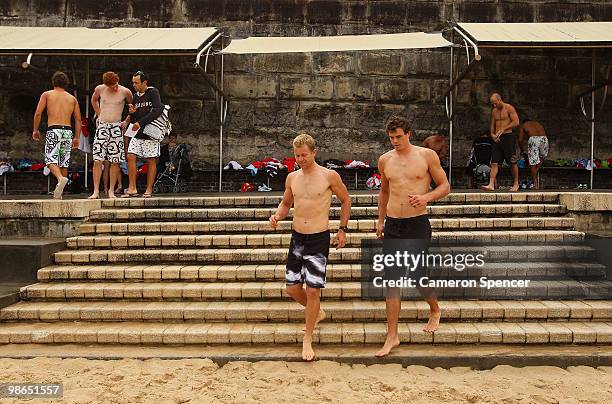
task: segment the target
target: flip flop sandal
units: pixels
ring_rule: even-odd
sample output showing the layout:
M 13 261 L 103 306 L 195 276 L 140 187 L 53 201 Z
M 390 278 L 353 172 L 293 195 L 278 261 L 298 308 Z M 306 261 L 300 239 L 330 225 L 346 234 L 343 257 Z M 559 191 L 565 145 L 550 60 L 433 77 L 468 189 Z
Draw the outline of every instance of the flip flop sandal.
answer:
M 123 193 L 125 194 L 121 195 L 121 198 L 134 198 L 139 196 L 138 193 Z

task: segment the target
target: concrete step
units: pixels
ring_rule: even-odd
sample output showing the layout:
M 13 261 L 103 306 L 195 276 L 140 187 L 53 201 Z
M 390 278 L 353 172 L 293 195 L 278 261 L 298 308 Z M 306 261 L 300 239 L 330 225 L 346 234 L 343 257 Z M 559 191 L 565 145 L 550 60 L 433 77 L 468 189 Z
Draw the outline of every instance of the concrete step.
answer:
M 42 268 L 38 272 L 38 280 L 42 282 L 65 281 L 142 281 L 198 281 L 205 282 L 228 281 L 269 281 L 285 279 L 285 264 L 271 265 L 149 265 L 114 264 L 112 265 L 59 265 Z M 518 278 L 542 279 L 547 278 L 605 279 L 606 275 L 606 266 L 596 263 L 560 262 L 533 262 L 487 263 L 477 271 L 465 270 L 467 275 L 471 277 L 476 274 L 489 277 L 513 279 Z M 328 281 L 337 280 L 361 280 L 361 264 L 330 264 L 327 268 L 326 277 Z
M 137 249 L 135 247 L 128 250 L 110 249 L 66 250 L 54 254 L 55 264 L 93 264 L 124 263 L 139 264 L 143 263 L 194 264 L 240 264 L 269 263 L 284 264 L 287 260 L 288 248 L 179 248 L 155 249 L 151 248 Z M 588 260 L 593 260 L 596 256 L 595 250 L 590 247 L 559 244 L 535 245 L 526 246 L 522 245 L 508 245 L 482 246 L 452 246 L 453 252 L 462 253 L 483 254 L 486 262 L 493 262 L 513 260 L 517 262 L 531 261 Z M 340 250 L 330 249 L 329 258 L 329 263 L 358 263 L 361 257 L 361 249 L 346 247 Z M 209 236 L 195 236 L 197 246 L 198 240 L 208 240 Z M 430 253 L 445 251 L 432 246 Z
M 201 323 L 197 324 L 185 323 L 177 324 L 130 322 L 63 322 L 47 323 L 36 322 L 7 324 L 0 325 L 0 344 L 127 344 L 131 345 L 190 344 L 296 344 L 303 339 L 302 323 Z M 422 331 L 424 323 L 399 323 L 399 342 L 414 344 L 472 344 L 476 343 L 501 344 L 612 344 L 612 322 L 566 322 L 537 322 L 529 323 L 497 322 L 472 324 L 451 322 L 443 323 L 433 335 Z M 313 334 L 313 341 L 317 344 L 381 344 L 385 340 L 386 326 L 383 322 L 375 323 L 322 323 Z
M 156 197 L 147 199 L 140 198 L 110 199 L 102 199 L 102 208 L 126 208 L 177 207 L 230 207 L 234 208 L 238 206 L 259 207 L 266 206 L 277 207 L 282 197 L 280 193 L 263 195 L 252 194 L 237 196 L 226 196 L 195 197 L 181 196 Z M 477 203 L 481 204 L 494 203 L 557 203 L 560 195 L 556 192 L 485 193 L 479 192 L 473 193 L 453 193 L 431 204 L 454 204 Z M 370 206 L 378 204 L 378 192 L 367 192 L 351 195 L 352 205 L 357 206 Z M 338 198 L 332 197 L 332 203 L 339 204 Z
M 20 295 L 23 300 L 89 300 L 93 299 L 116 300 L 122 299 L 135 300 L 162 300 L 175 301 L 188 300 L 192 301 L 274 299 L 288 298 L 284 283 L 280 281 L 258 282 L 222 282 L 98 282 L 38 283 L 21 288 Z M 564 280 L 552 281 L 546 280 L 538 281 L 532 280 L 528 287 L 500 288 L 491 288 L 469 287 L 438 290 L 437 294 L 442 298 L 451 298 L 460 299 L 464 298 L 495 299 L 517 298 L 538 299 L 574 299 L 578 298 L 595 299 L 607 299 L 612 297 L 612 281 L 586 281 Z M 362 286 L 360 282 L 336 281 L 328 283 L 320 292 L 323 299 L 351 300 L 362 298 Z M 421 300 L 420 295 L 416 288 L 404 288 L 407 298 Z
M 130 208 L 126 209 L 109 209 L 95 210 L 90 213 L 89 220 L 95 222 L 107 221 L 160 220 L 174 221 L 203 220 L 240 220 L 267 219 L 276 212 L 276 208 L 155 208 L 145 209 Z M 442 216 L 450 216 L 454 217 L 461 216 L 498 217 L 502 215 L 525 216 L 558 215 L 567 213 L 564 205 L 554 204 L 489 204 L 487 205 L 436 205 L 427 207 L 427 213 L 433 217 Z M 351 218 L 376 218 L 378 214 L 378 206 L 370 207 L 353 207 L 351 211 Z M 340 207 L 330 207 L 330 217 L 335 218 L 340 217 Z
M 193 248 L 239 248 L 250 247 L 255 248 L 286 247 L 290 245 L 291 233 L 273 233 L 269 234 L 259 234 L 241 235 L 237 234 L 189 235 L 129 235 L 79 236 L 67 238 L 67 245 L 68 249 L 91 248 L 107 248 L 126 249 L 147 247 L 156 248 L 174 248 L 178 247 Z M 496 231 L 439 231 L 432 234 L 432 241 L 444 244 L 475 244 L 540 243 L 544 242 L 553 243 L 572 243 L 584 240 L 584 233 L 571 230 L 509 231 L 503 230 Z M 356 233 L 352 232 L 347 234 L 347 247 L 361 247 L 361 240 L 376 240 L 376 233 Z
M 164 234 L 198 234 L 246 232 L 272 232 L 268 220 L 261 220 L 257 221 L 225 221 L 205 222 L 191 221 L 169 222 L 150 221 L 144 222 L 96 223 L 83 223 L 79 228 L 80 235 L 126 234 L 131 235 L 155 233 L 155 235 Z M 485 230 L 526 230 L 549 229 L 573 229 L 575 225 L 575 219 L 570 217 L 547 217 L 537 216 L 531 217 L 470 218 L 452 218 L 442 219 L 436 218 L 429 220 L 433 230 L 460 230 L 464 231 Z M 349 221 L 349 227 L 352 232 L 375 231 L 377 219 L 358 219 Z M 291 221 L 286 220 L 280 223 L 277 231 L 286 232 L 291 231 Z M 330 220 L 330 227 L 333 231 L 339 227 L 339 220 Z
M 57 303 L 24 301 L 0 310 L 0 320 L 7 322 L 40 321 L 49 322 L 66 321 L 148 321 L 178 323 L 185 322 L 304 322 L 304 308 L 295 302 L 158 302 L 148 303 L 128 301 L 68 302 Z M 493 301 L 442 301 L 440 305 L 442 312 L 442 321 L 486 322 L 493 321 L 612 321 L 612 301 L 513 301 L 509 300 Z M 385 301 L 323 301 L 321 305 L 327 315 L 325 323 L 352 322 L 373 322 L 386 321 Z M 413 322 L 427 319 L 429 314 L 429 305 L 422 301 L 403 301 L 400 316 L 400 321 Z
M 351 365 L 359 364 L 364 365 L 397 364 L 403 367 L 410 366 L 424 366 L 432 369 L 440 367 L 446 369 L 462 367 L 478 370 L 487 370 L 502 365 L 518 367 L 533 366 L 554 366 L 562 368 L 573 366 L 586 366 L 594 368 L 612 365 L 612 345 L 603 345 L 513 344 L 485 344 L 404 344 L 394 349 L 391 355 L 381 358 L 373 356 L 380 346 L 375 344 L 328 344 L 315 346 L 316 360 L 329 361 Z M 204 359 L 212 361 L 221 367 L 232 361 L 260 362 L 265 361 L 302 362 L 301 347 L 296 344 L 259 345 L 256 349 L 251 345 L 228 344 L 202 345 L 197 344 L 185 345 L 157 345 L 85 344 L 38 344 L 0 345 L 0 358 L 27 359 L 38 357 L 68 359 L 83 359 L 104 360 L 131 359 L 139 361 L 162 358 L 166 360 L 193 359 Z

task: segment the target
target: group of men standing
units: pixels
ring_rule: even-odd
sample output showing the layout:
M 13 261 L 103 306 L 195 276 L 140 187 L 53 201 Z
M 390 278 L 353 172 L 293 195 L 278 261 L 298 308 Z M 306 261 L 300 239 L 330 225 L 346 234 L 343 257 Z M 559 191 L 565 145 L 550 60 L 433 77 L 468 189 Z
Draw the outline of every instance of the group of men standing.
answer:
M 351 205 L 350 196 L 338 173 L 318 165 L 315 159 L 317 152 L 315 138 L 303 133 L 293 140 L 293 152 L 300 169 L 287 175 L 284 194 L 275 214 L 268 219 L 274 230 L 294 206 L 291 240 L 286 268 L 286 286 L 288 295 L 305 307 L 305 334 L 303 339 L 302 358 L 308 362 L 316 357 L 312 346 L 314 329 L 327 315 L 320 307 L 320 289 L 325 287 L 330 241 L 338 250 L 346 244 Z M 96 87 L 91 102 L 97 117 L 93 151 L 94 159 L 94 191 L 90 198 L 99 198 L 102 162 L 110 162 L 110 180 L 108 196 L 114 198 L 114 187 L 120 172 L 119 164 L 125 161 L 127 154 L 129 185 L 123 197 L 136 196 L 136 157 L 148 160 L 147 189 L 143 196 L 150 197 L 156 174 L 156 160 L 160 153 L 160 142 L 148 137 L 142 129 L 164 111 L 158 90 L 149 86 L 146 75 L 139 70 L 131 77 L 135 93 L 119 84 L 119 76 L 113 72 L 103 73 L 102 84 Z M 378 163 L 381 180 L 376 228 L 376 238 L 431 240 L 431 228 L 426 208 L 428 203 L 444 197 L 450 192 L 450 186 L 437 153 L 430 149 L 411 144 L 412 129 L 405 118 L 394 116 L 387 121 L 385 131 L 394 149 L 380 156 Z M 47 108 L 48 122 L 45 149 L 45 162 L 58 180 L 54 198 L 61 198 L 66 178 L 71 149 L 78 146 L 81 118 L 77 99 L 65 91 L 68 81 L 66 74 L 57 71 L 52 78 L 53 89 L 42 94 L 34 118 L 33 139 L 40 140 L 39 126 L 43 110 Z M 498 94 L 492 94 L 491 136 L 496 144 L 493 150 L 490 184 L 483 189 L 492 190 L 500 163 L 505 159 L 512 165 L 514 180 L 513 190 L 518 189 L 516 139 L 513 130 L 520 125 L 516 111 L 510 104 L 504 103 Z M 386 288 L 387 337 L 384 344 L 375 356 L 386 356 L 399 345 L 398 324 L 401 307 L 400 288 Z M 419 288 L 430 309 L 429 319 L 422 331 L 430 333 L 435 332 L 439 325 L 441 314 L 437 299 L 429 288 Z M 340 223 L 336 236 L 331 240 L 329 225 L 329 215 L 332 193 L 341 201 Z M 536 127 L 529 127 L 529 143 L 536 150 L 528 155 L 531 163 L 538 166 L 544 144 L 530 139 L 541 135 Z M 134 137 L 123 136 L 129 124 Z M 76 121 L 74 137 L 71 128 L 72 116 Z M 123 119 L 126 104 L 129 112 Z
M 151 197 L 157 170 L 157 159 L 160 154 L 160 142 L 146 135 L 143 128 L 162 114 L 163 108 L 158 90 L 148 85 L 148 79 L 144 72 L 138 71 L 132 76 L 132 84 L 135 90 L 134 94 L 127 88 L 119 84 L 119 75 L 109 70 L 102 75 L 102 84 L 95 88 L 91 101 L 96 117 L 96 128 L 93 145 L 93 193 L 88 199 L 98 199 L 100 195 L 100 185 L 103 163 L 109 162 L 109 177 L 108 198 L 115 198 L 115 184 L 121 177 L 120 164 L 127 161 L 129 185 L 122 197 L 132 197 L 137 196 L 136 180 L 137 176 L 137 158 L 146 159 L 148 164 L 147 179 L 147 187 L 143 197 Z M 78 147 L 81 129 L 81 115 L 77 99 L 66 91 L 69 80 L 65 73 L 58 71 L 52 77 L 53 89 L 45 92 L 41 95 L 34 117 L 33 139 L 40 142 L 41 136 L 39 129 L 43 111 L 47 110 L 47 131 L 45 137 L 45 163 L 58 181 L 53 194 L 54 198 L 61 199 L 64 188 L 68 182 L 67 175 L 71 151 Z M 71 118 L 75 121 L 74 134 L 72 130 Z M 126 136 L 128 131 L 134 136 Z M 128 110 L 123 119 L 126 106 Z
M 268 219 L 274 230 L 280 221 L 287 217 L 292 206 L 294 207 L 291 238 L 285 276 L 287 294 L 305 308 L 305 330 L 302 349 L 302 358 L 306 361 L 314 360 L 315 354 L 312 346 L 314 329 L 327 315 L 320 307 L 320 289 L 325 287 L 327 263 L 330 245 L 329 214 L 332 194 L 336 194 L 341 203 L 340 224 L 332 243 L 337 249 L 345 247 L 351 206 L 350 196 L 338 173 L 317 164 L 315 160 L 317 151 L 315 141 L 310 135 L 302 134 L 293 139 L 293 147 L 295 158 L 301 169 L 288 175 L 282 200 L 275 214 Z M 437 154 L 432 150 L 410 144 L 410 138 L 413 133 L 407 120 L 401 117 L 393 117 L 388 120 L 385 130 L 394 149 L 379 157 L 379 169 L 381 176 L 376 233 L 378 238 L 395 239 L 430 240 L 431 228 L 426 208 L 427 203 L 445 197 L 450 191 L 450 186 Z M 386 356 L 399 345 L 398 324 L 401 307 L 401 294 L 399 288 L 387 288 L 386 293 L 387 333 L 385 343 L 375 356 Z M 419 289 L 430 308 L 429 320 L 422 331 L 432 333 L 438 329 L 441 313 L 435 294 L 428 287 Z M 432 180 L 436 187 L 431 188 Z

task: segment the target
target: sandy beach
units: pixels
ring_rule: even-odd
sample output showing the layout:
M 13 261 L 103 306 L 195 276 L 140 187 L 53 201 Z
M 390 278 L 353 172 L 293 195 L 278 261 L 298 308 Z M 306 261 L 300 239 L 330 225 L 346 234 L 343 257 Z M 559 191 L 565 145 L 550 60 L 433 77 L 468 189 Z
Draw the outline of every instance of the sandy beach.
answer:
M 309 364 L 290 362 L 231 362 L 221 367 L 207 359 L 164 360 L 160 359 L 138 360 L 133 359 L 107 360 L 37 358 L 33 359 L 0 359 L 0 382 L 64 383 L 64 400 L 38 399 L 34 402 L 59 402 L 80 403 L 103 402 L 168 403 L 218 402 L 225 403 L 295 402 L 306 403 L 342 403 L 471 402 L 538 403 L 595 403 L 612 402 L 612 367 L 570 367 L 566 369 L 554 367 L 536 367 L 516 368 L 508 366 L 499 366 L 490 370 L 477 371 L 466 368 L 435 369 L 419 366 L 403 368 L 399 365 L 348 365 L 324 360 Z M 24 402 L 6 399 L 2 402 Z

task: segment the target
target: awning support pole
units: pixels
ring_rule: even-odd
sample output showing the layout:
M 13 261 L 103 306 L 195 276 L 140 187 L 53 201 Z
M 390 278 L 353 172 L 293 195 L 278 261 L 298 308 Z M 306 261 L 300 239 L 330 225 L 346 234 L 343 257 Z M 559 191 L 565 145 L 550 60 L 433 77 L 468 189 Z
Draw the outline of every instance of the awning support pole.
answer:
M 210 51 L 214 43 L 220 40 L 221 50 L 224 46 L 224 40 L 223 33 L 220 32 L 205 46 L 198 52 L 194 66 L 200 73 L 209 86 L 214 89 L 219 117 L 219 181 L 218 188 L 220 193 L 222 190 L 223 161 L 223 136 L 224 124 L 226 119 L 228 107 L 227 95 L 224 92 L 224 55 L 221 53 L 220 67 L 219 72 L 215 72 L 215 80 L 213 81 L 208 75 L 207 70 Z M 200 62 L 202 57 L 206 53 L 205 65 L 203 67 Z M 219 83 L 216 82 L 217 78 L 217 74 L 219 74 Z
M 88 57 L 86 59 L 86 89 L 88 90 L 86 93 L 86 118 L 89 119 L 90 107 L 90 95 L 89 91 L 90 85 L 90 61 Z M 85 189 L 88 190 L 88 154 L 89 153 L 85 152 L 85 164 L 84 169 L 85 185 Z M 90 134 L 90 136 L 95 136 L 95 134 Z M 87 138 L 86 141 L 90 141 Z M 121 176 L 121 171 L 120 174 Z
M 451 46 L 450 53 L 450 64 L 449 87 L 442 96 L 444 100 L 446 113 L 449 124 L 449 141 L 448 180 L 452 189 L 453 136 L 454 128 L 453 124 L 454 112 L 454 105 L 453 92 L 459 84 L 468 74 L 481 59 L 478 48 L 475 42 L 471 40 L 468 36 L 454 25 L 453 25 L 451 33 L 451 42 L 454 42 L 454 33 L 457 32 L 462 38 L 465 45 L 468 64 L 466 70 L 460 73 L 457 78 L 453 79 L 454 75 L 454 46 Z M 474 57 L 470 62 L 469 58 L 470 54 L 468 44 L 474 49 Z
M 590 159 L 591 163 L 590 184 L 590 188 L 593 189 L 595 164 L 594 163 L 594 152 L 595 130 L 595 122 L 598 118 L 605 107 L 608 91 L 608 87 L 610 83 L 609 77 L 610 69 L 612 65 L 612 58 L 610 59 L 604 80 L 601 84 L 597 85 L 595 83 L 596 69 L 596 50 L 593 48 L 592 55 L 592 66 L 591 71 L 592 77 L 591 84 L 591 88 L 577 95 L 579 97 L 581 111 L 583 115 L 591 124 L 591 148 Z M 602 99 L 598 111 L 595 111 L 595 92 L 603 87 Z M 585 105 L 584 97 L 590 94 L 591 98 L 591 110 L 590 117 L 586 110 Z
M 451 90 L 446 98 L 445 96 L 445 104 L 448 99 L 446 111 L 449 122 L 449 148 L 448 171 L 448 181 L 452 190 L 452 167 L 453 145 L 453 101 L 453 93 Z M 449 82 L 451 86 L 453 82 L 454 62 L 454 50 L 451 45 L 450 52 L 450 67 Z
M 221 87 L 220 96 L 219 111 L 220 117 L 219 158 L 219 192 L 222 192 L 223 162 L 223 134 L 224 124 L 226 116 L 226 110 L 227 106 L 224 99 L 223 87 L 224 85 L 224 55 L 221 53 L 220 83 L 220 89 Z M 223 36 L 221 39 L 221 48 L 223 48 L 224 44 Z
M 591 162 L 590 183 L 590 188 L 592 191 L 593 187 L 594 173 L 595 168 L 594 159 L 594 149 L 595 127 L 595 90 L 591 94 L 591 149 L 590 158 Z M 595 87 L 595 72 L 596 56 L 596 52 L 593 48 L 592 55 L 592 87 Z

